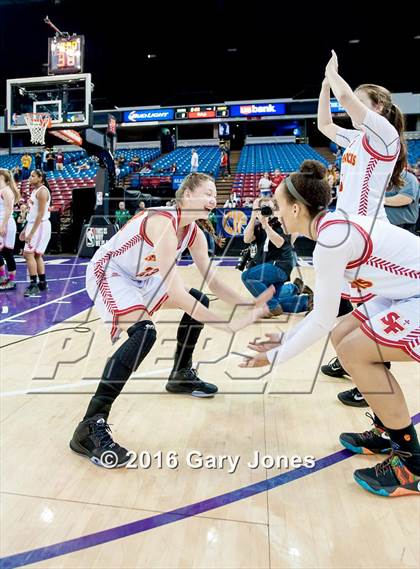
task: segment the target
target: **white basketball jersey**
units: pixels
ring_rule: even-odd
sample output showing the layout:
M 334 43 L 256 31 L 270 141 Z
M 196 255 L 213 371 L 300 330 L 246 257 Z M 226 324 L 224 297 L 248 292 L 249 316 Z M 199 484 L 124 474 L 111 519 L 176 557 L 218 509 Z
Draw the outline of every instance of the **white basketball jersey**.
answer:
M 337 224 L 348 223 L 362 236 L 365 244 L 363 254 L 359 259 L 355 259 L 348 263 L 345 272 L 345 280 L 350 283 L 351 288 L 362 296 L 368 294 L 395 300 L 409 298 L 420 295 L 420 238 L 403 229 L 382 221 L 375 221 L 370 217 L 356 215 L 344 216 L 337 211 L 326 215 L 320 222 L 318 230 L 320 235 L 329 227 Z
M 50 217 L 50 213 L 49 209 L 51 200 L 51 196 L 49 190 L 45 186 L 41 186 L 35 190 L 33 190 L 28 201 L 29 211 L 27 217 L 28 224 L 35 222 L 37 216 L 39 211 L 39 201 L 37 195 L 41 188 L 45 188 L 48 193 L 48 198 L 44 213 L 41 221 L 47 221 Z
M 394 127 L 383 117 L 372 111 L 369 111 L 362 126 L 363 131 L 337 128 L 336 143 L 346 148 L 342 157 L 339 188 L 337 194 L 337 208 L 347 213 L 368 216 L 387 221 L 384 205 L 384 193 L 390 182 L 393 171 L 399 155 L 400 147 L 398 134 Z M 376 148 L 381 148 L 383 153 L 379 152 Z M 375 149 L 371 145 L 375 142 Z
M 0 224 L 3 219 L 5 214 L 5 204 L 3 196 L 3 190 L 0 190 Z M 13 209 L 11 215 L 12 217 L 13 215 Z M 8 220 L 5 220 L 5 222 L 8 222 Z
M 181 213 L 179 209 L 171 209 L 162 207 L 142 211 L 130 220 L 108 241 L 101 246 L 95 254 L 92 261 L 95 265 L 95 270 L 101 271 L 106 270 L 115 270 L 131 279 L 142 281 L 159 272 L 154 247 L 147 234 L 147 219 L 153 215 L 162 215 L 171 218 L 175 233 L 178 229 Z M 197 225 L 193 223 L 185 227 L 177 249 L 177 259 L 181 257 L 182 252 L 193 243 L 197 233 Z

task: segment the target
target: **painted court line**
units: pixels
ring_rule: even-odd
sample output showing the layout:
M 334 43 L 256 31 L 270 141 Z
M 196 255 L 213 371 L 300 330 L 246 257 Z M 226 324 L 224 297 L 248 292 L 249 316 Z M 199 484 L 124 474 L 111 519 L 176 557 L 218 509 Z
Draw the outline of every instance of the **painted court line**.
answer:
M 313 469 L 302 467 L 292 471 L 283 473 L 266 480 L 211 498 L 164 513 L 159 514 L 133 522 L 77 538 L 5 557 L 0 560 L 0 569 L 12 569 L 24 566 L 114 541 L 201 514 L 220 507 L 239 501 L 286 484 L 320 471 L 355 455 L 351 451 L 344 449 L 317 460 Z M 420 420 L 420 412 L 413 417 L 413 423 L 417 424 Z
M 12 320 L 16 317 L 22 316 L 26 314 L 30 313 L 55 303 L 59 300 L 63 299 L 68 298 L 86 290 L 86 288 L 83 288 L 58 298 L 42 304 L 22 312 L 16 314 L 16 315 L 0 320 L 0 323 L 7 322 L 11 321 Z
M 0 393 L 0 398 L 10 397 L 14 396 L 25 395 L 30 395 L 40 393 L 47 393 L 51 391 L 54 392 L 58 390 L 62 390 L 94 384 L 98 384 L 99 378 L 94 380 L 86 380 L 79 382 L 66 384 L 62 384 L 57 386 L 47 386 L 38 388 L 21 390 L 11 391 Z M 142 373 L 133 377 L 134 380 L 140 379 L 143 377 L 148 377 L 165 373 L 172 371 L 172 368 L 165 368 Z

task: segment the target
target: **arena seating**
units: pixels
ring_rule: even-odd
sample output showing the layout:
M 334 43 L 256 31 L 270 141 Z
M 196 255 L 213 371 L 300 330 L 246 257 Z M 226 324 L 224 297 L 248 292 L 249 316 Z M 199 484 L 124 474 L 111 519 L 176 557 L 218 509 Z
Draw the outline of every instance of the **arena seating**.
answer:
M 220 158 L 220 149 L 216 146 L 197 146 L 195 147 L 180 147 L 173 151 L 164 155 L 155 162 L 153 166 L 153 170 L 152 174 L 164 173 L 168 173 L 172 164 L 176 163 L 177 167 L 176 175 L 186 175 L 190 172 L 192 148 L 195 148 L 199 157 L 199 171 L 207 173 L 217 178 L 219 168 Z
M 93 187 L 95 184 L 95 178 L 98 167 L 96 161 L 92 158 L 87 157 L 84 150 L 69 152 L 64 152 L 64 169 L 60 171 L 47 172 L 47 178 L 52 194 L 54 209 L 64 211 L 70 207 L 73 189 L 77 187 Z M 140 164 L 155 158 L 160 155 L 160 150 L 157 148 L 135 149 L 120 149 L 115 152 L 115 158 L 126 158 L 126 164 L 121 167 L 119 178 L 121 179 L 133 170 L 129 165 L 130 161 L 136 156 L 140 158 Z M 20 166 L 22 154 L 0 155 L 0 168 L 12 169 L 16 166 Z M 24 180 L 18 184 L 22 194 L 25 198 L 29 193 L 29 180 Z M 87 164 L 88 169 L 80 169 L 80 166 Z M 35 166 L 32 159 L 31 171 Z
M 258 182 L 264 172 L 273 173 L 275 169 L 279 169 L 283 173 L 289 173 L 297 170 L 302 162 L 307 159 L 315 159 L 328 166 L 328 161 L 307 144 L 300 144 L 286 143 L 284 144 L 254 144 L 246 145 L 242 150 L 232 189 L 240 198 L 248 196 L 253 197 L 259 195 L 258 186 Z

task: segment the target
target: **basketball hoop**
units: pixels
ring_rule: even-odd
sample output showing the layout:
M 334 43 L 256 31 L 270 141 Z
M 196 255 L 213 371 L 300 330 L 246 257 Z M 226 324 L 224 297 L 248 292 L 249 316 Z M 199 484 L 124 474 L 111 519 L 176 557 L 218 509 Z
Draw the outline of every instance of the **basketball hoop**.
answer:
M 45 135 L 47 128 L 51 126 L 51 118 L 49 113 L 25 113 L 24 116 L 25 121 L 30 131 L 31 135 L 31 143 L 36 144 L 45 145 Z

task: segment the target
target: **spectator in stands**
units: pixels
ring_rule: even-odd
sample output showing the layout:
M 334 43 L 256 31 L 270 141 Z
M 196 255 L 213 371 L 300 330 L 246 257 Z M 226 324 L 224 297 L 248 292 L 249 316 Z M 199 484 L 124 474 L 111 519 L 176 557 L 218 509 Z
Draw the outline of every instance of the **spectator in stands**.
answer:
M 293 313 L 311 310 L 313 301 L 311 294 L 299 294 L 298 287 L 294 284 L 284 286 L 286 282 L 290 280 L 290 275 L 294 265 L 294 256 L 290 236 L 284 233 L 279 219 L 274 216 L 274 201 L 268 198 L 261 198 L 254 201 L 252 214 L 244 233 L 244 243 L 251 244 L 251 258 L 242 274 L 242 281 L 252 295 L 256 297 L 272 285 L 276 287 L 276 292 L 267 304 L 270 311 L 269 317 L 281 315 L 284 311 Z M 271 208 L 271 215 L 263 215 L 261 209 L 264 205 Z
M 265 172 L 259 181 L 258 186 L 260 193 L 260 197 L 271 197 L 272 194 L 271 189 L 273 185 L 272 181 L 270 180 L 269 173 Z
M 230 157 L 230 146 L 228 142 L 228 144 L 224 141 L 223 141 L 220 146 L 222 152 L 225 152 L 227 156 L 227 171 L 229 176 L 231 176 Z
M 138 207 L 135 212 L 135 216 L 136 215 L 142 211 L 146 209 L 145 203 L 144 201 L 140 201 L 138 205 Z
M 77 173 L 79 173 L 83 170 L 89 170 L 89 166 L 88 161 L 84 161 L 83 163 L 75 167 L 77 169 Z
M 273 185 L 272 187 L 275 189 L 278 187 L 285 177 L 286 176 L 283 176 L 278 168 L 276 168 L 272 176 L 271 180 Z
M 133 172 L 135 172 L 139 171 L 140 167 L 140 158 L 137 156 L 136 156 L 132 158 L 132 159 L 129 163 L 129 165 L 132 169 Z
M 404 186 L 400 187 L 392 186 L 386 193 L 384 202 L 386 214 L 391 223 L 416 234 L 416 225 L 419 215 L 419 183 L 415 175 L 406 170 L 400 175 L 404 181 Z
M 195 149 L 192 149 L 191 160 L 191 167 L 190 171 L 191 173 L 196 172 L 198 172 L 199 162 L 199 158 L 198 154 Z
M 143 166 L 140 171 L 140 173 L 150 173 L 152 170 L 151 164 L 148 162 L 146 162 Z
M 121 171 L 119 165 L 119 161 L 117 160 L 114 161 L 115 167 L 115 172 L 117 183 L 119 180 L 120 173 Z
M 30 169 L 32 162 L 32 158 L 26 151 L 25 154 L 21 157 L 22 174 L 22 180 L 25 180 L 29 178 L 30 173 Z
M 54 171 L 55 167 L 55 156 L 53 152 L 53 149 L 50 149 L 48 153 L 46 158 L 47 160 L 47 171 L 51 171 L 50 172 Z
M 47 157 L 49 153 L 49 150 L 46 146 L 42 154 L 42 169 L 45 171 L 47 171 Z
M 41 169 L 42 167 L 42 155 L 40 152 L 36 152 L 34 158 L 35 165 L 35 169 Z
M 172 174 L 176 174 L 178 168 L 176 163 L 173 163 L 170 169 L 170 173 Z
M 17 183 L 21 181 L 22 172 L 21 168 L 18 167 L 20 166 L 15 166 L 11 171 L 13 175 L 15 182 Z
M 224 204 L 223 208 L 236 208 L 238 205 L 239 201 L 237 197 L 235 192 L 232 192 L 229 197 Z
M 220 157 L 220 174 L 223 178 L 224 179 L 226 178 L 226 174 L 228 161 L 227 153 L 224 151 L 222 151 Z
M 131 217 L 131 216 L 129 212 L 125 207 L 125 203 L 121 200 L 119 203 L 119 208 L 115 213 L 116 223 L 120 229 L 128 221 Z
M 253 207 L 253 200 L 248 196 L 247 196 L 242 204 L 242 207 L 247 208 Z
M 60 148 L 58 151 L 55 158 L 56 162 L 56 168 L 58 171 L 62 171 L 64 168 L 64 155 Z

